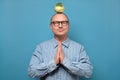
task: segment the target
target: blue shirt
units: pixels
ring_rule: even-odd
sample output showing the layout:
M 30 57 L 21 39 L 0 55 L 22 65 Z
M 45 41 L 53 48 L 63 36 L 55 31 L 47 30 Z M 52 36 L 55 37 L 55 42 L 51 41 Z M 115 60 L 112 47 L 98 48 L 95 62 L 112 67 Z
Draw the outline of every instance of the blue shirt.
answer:
M 41 78 L 45 78 L 45 80 L 79 80 L 79 77 L 84 77 L 89 78 L 91 76 L 93 67 L 92 66 L 84 48 L 82 45 L 68 38 L 63 42 L 62 43 L 62 49 L 64 53 L 65 57 L 62 63 L 58 65 L 57 66 L 54 62 L 54 59 L 58 45 L 58 43 L 56 39 L 54 38 L 52 39 L 39 44 L 36 48 L 33 54 L 29 65 L 28 71 L 29 77 L 30 75 L 33 79 L 34 77 Z

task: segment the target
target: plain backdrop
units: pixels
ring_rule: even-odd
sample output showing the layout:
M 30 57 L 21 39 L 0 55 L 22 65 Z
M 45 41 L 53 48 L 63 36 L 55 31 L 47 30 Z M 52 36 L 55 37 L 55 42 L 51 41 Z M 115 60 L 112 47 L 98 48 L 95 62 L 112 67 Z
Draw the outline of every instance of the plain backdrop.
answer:
M 0 0 L 0 80 L 40 80 L 38 79 L 33 79 L 28 76 L 28 72 L 27 71 L 31 56 L 34 51 L 37 44 L 44 41 L 52 38 L 53 36 L 52 32 L 50 29 L 49 25 L 50 19 L 53 14 L 55 14 L 54 9 L 55 4 L 59 2 L 62 2 L 65 7 L 65 12 L 68 16 L 70 20 L 70 24 L 69 37 L 74 40 L 84 45 L 85 48 L 89 56 L 94 68 L 93 74 L 91 78 L 89 79 L 82 78 L 82 80 L 119 80 L 120 78 L 120 0 Z

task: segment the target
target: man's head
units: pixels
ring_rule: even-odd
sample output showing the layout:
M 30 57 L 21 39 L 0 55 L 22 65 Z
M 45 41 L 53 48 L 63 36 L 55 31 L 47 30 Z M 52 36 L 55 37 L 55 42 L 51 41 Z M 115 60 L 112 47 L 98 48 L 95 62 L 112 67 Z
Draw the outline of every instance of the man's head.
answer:
M 52 16 L 50 23 L 51 30 L 52 30 L 55 36 L 67 36 L 68 31 L 69 27 L 69 20 L 67 16 L 65 14 L 61 13 L 56 13 L 56 14 Z

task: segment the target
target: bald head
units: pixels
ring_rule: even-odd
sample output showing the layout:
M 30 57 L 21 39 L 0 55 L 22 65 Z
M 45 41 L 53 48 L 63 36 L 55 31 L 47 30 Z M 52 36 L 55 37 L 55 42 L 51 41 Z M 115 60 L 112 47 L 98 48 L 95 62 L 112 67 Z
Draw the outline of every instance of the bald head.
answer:
M 67 15 L 63 13 L 58 13 L 54 14 L 51 18 L 50 22 L 51 22 L 55 20 L 58 20 L 58 18 L 61 19 L 59 18 L 64 18 L 64 21 L 69 21 L 69 19 Z

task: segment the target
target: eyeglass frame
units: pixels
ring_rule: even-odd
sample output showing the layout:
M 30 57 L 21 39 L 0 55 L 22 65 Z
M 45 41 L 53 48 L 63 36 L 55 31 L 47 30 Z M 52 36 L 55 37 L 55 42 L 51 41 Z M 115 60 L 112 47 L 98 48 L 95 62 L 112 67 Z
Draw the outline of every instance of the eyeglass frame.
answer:
M 69 21 L 67 19 L 66 21 L 53 21 L 52 20 L 50 24 L 54 24 L 53 25 L 57 27 L 58 26 L 60 26 L 61 23 L 62 26 L 65 26 L 69 25 Z M 64 25 L 64 22 L 67 24 Z M 56 24 L 55 23 L 57 24 L 58 22 L 58 25 L 54 25 Z

